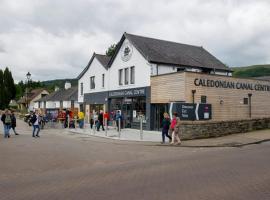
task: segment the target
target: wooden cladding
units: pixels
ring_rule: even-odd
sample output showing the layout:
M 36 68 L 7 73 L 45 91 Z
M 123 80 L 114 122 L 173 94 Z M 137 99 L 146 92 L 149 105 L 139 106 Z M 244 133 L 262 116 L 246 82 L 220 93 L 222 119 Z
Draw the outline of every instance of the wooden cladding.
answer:
M 198 73 L 184 72 L 151 77 L 151 103 L 168 103 L 174 101 L 184 101 L 187 103 L 192 103 L 193 99 L 192 90 L 197 90 L 194 94 L 194 103 L 200 103 L 203 95 L 207 99 L 207 103 L 212 104 L 212 120 L 218 121 L 223 120 L 229 120 L 250 119 L 250 104 L 245 104 L 244 99 L 249 98 L 247 94 L 251 94 L 251 117 L 254 118 L 270 117 L 270 91 L 267 90 L 270 88 L 270 82 L 250 79 L 243 79 L 224 76 L 211 75 Z M 200 80 L 204 80 L 203 84 L 198 84 Z M 197 81 L 195 84 L 195 78 Z

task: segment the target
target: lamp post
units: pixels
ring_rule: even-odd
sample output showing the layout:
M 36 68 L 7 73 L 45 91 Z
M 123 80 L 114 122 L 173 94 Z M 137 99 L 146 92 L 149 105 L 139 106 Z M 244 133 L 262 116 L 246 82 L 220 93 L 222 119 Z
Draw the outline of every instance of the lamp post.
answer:
M 26 94 L 26 102 L 27 110 L 29 110 L 28 97 L 29 83 L 31 76 L 31 75 L 29 71 L 26 75 L 27 81 Z

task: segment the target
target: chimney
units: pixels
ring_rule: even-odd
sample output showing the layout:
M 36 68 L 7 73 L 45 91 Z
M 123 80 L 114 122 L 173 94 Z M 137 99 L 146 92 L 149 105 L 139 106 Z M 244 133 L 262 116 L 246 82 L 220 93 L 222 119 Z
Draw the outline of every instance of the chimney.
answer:
M 57 92 L 55 91 L 59 91 L 59 87 L 57 86 L 56 85 L 54 91 Z
M 65 85 L 65 90 L 67 90 L 67 89 L 71 88 L 71 83 L 70 82 L 66 82 Z

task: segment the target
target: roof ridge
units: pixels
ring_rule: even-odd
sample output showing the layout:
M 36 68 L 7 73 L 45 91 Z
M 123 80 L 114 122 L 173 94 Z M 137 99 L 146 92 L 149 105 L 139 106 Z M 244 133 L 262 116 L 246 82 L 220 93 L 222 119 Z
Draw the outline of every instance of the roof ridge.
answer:
M 130 36 L 128 35 L 142 38 L 149 39 L 158 41 L 165 42 L 175 44 L 184 45 L 198 48 L 202 48 L 203 50 L 203 46 L 190 45 L 190 44 L 183 43 L 167 40 L 154 38 L 145 36 L 138 35 L 127 33 L 125 31 L 124 35 L 128 36 Z

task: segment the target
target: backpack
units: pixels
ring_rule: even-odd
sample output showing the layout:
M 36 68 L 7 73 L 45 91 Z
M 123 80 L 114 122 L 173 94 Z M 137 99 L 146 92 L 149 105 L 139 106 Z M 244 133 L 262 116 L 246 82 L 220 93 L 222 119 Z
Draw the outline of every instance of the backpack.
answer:
M 6 115 L 5 120 L 5 124 L 11 124 L 11 119 L 10 115 Z

